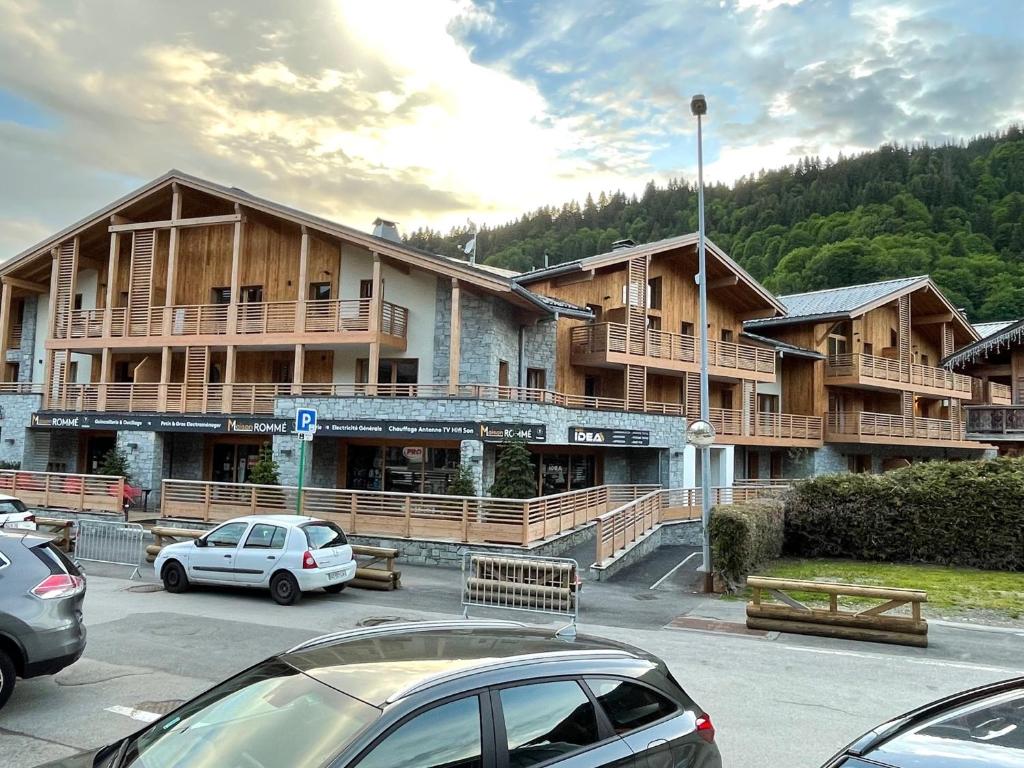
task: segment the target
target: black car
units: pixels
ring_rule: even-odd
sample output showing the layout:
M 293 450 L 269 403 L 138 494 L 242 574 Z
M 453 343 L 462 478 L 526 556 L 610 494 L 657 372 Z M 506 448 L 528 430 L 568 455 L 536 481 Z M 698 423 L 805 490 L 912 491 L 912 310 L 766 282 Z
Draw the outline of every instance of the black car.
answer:
M 1024 764 L 1024 678 L 1018 678 L 962 692 L 927 705 L 888 722 L 861 737 L 829 761 L 823 768 L 1021 768 Z
M 509 622 L 460 621 L 387 625 L 324 636 L 269 659 L 224 682 L 124 741 L 51 764 L 51 768 L 133 768 L 208 766 L 220 768 L 298 768 L 358 766 L 362 768 L 525 768 L 529 766 L 648 768 L 656 767 L 721 768 L 712 720 L 680 687 L 662 661 L 636 648 L 590 637 L 567 640 Z
M 81 611 L 86 587 L 84 576 L 74 563 L 47 538 L 23 531 L 5 530 L 0 533 L 0 709 L 12 694 L 16 677 L 27 678 L 56 673 L 79 658 L 85 649 L 86 632 Z

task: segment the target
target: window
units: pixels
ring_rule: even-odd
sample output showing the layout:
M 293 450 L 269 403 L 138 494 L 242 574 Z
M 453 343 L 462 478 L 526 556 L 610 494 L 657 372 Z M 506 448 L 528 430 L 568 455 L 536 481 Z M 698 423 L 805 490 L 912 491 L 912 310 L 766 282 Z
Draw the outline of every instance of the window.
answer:
M 378 369 L 378 384 L 415 384 L 418 380 L 418 359 L 381 359 Z M 356 373 L 357 383 L 368 383 L 369 359 L 359 358 L 356 365 Z M 409 394 L 414 393 L 410 389 Z
M 863 347 L 863 354 L 868 355 L 873 355 L 873 344 L 868 342 L 864 342 Z
M 373 280 L 361 280 L 359 286 L 359 296 L 364 299 L 373 297 Z
M 286 536 L 286 530 L 282 527 L 264 524 L 254 525 L 244 545 L 245 548 L 278 549 L 283 548 Z
M 871 456 L 866 454 L 853 454 L 848 456 L 848 468 L 851 473 L 870 473 L 872 470 Z
M 78 381 L 78 377 L 79 365 L 77 361 L 74 361 L 69 364 L 68 371 L 68 381 L 74 383 Z
M 114 383 L 127 383 L 133 381 L 133 371 L 132 364 L 127 361 L 118 361 L 114 363 Z
M 77 292 L 74 296 L 73 310 L 81 310 L 83 305 L 83 294 Z
M 119 293 L 118 303 L 117 306 L 122 308 L 128 306 L 129 295 L 127 291 L 123 291 Z
M 661 319 L 660 317 L 652 315 L 647 317 L 647 327 L 651 330 L 660 331 L 662 326 Z
M 920 364 L 923 366 L 930 366 L 930 360 L 929 355 L 925 354 L 920 354 Z
M 616 734 L 622 735 L 670 716 L 678 711 L 678 706 L 666 697 L 644 686 L 629 682 L 611 679 L 586 679 L 587 683 L 611 722 Z
M 732 329 L 725 329 L 721 329 L 720 337 L 722 342 L 730 343 L 733 342 L 734 334 Z
M 293 379 L 292 362 L 284 360 L 274 360 L 272 363 L 272 370 L 271 375 L 272 379 L 272 383 L 280 384 L 285 383 L 291 383 Z
M 206 538 L 207 543 L 211 546 L 220 547 L 236 547 L 249 524 L 245 522 L 227 523 L 210 533 Z
M 331 283 L 327 282 L 320 282 L 318 283 L 310 283 L 308 293 L 308 299 L 318 301 L 331 300 Z
M 577 682 L 570 681 L 558 681 L 502 689 L 499 695 L 504 719 L 510 766 L 521 768 L 558 759 L 600 741 L 595 711 L 593 705 Z
M 498 382 L 499 386 L 505 387 L 509 386 L 509 363 L 505 360 L 499 360 L 498 377 Z
M 648 307 L 654 309 L 660 309 L 662 306 L 662 277 L 655 277 L 648 280 Z
M 261 303 L 263 300 L 263 288 L 260 284 L 256 286 L 243 286 L 240 290 L 240 301 L 243 303 Z
M 759 413 L 777 413 L 780 411 L 779 402 L 779 396 L 770 394 L 758 394 L 757 399 L 758 406 L 757 409 Z
M 584 395 L 587 397 L 600 397 L 600 388 L 599 379 L 595 376 L 585 376 L 584 381 Z
M 727 410 L 733 410 L 733 393 L 731 389 L 723 389 L 720 394 L 721 400 L 721 408 Z
M 688 336 L 694 336 L 695 327 L 693 323 L 684 321 L 680 325 L 680 334 Z
M 216 287 L 211 290 L 211 303 L 216 304 L 230 304 L 231 298 L 231 291 L 230 287 Z
M 435 707 L 405 722 L 387 736 L 358 764 L 358 768 L 464 768 L 476 768 L 482 765 L 482 744 L 479 700 L 475 695 Z
M 594 317 L 593 322 L 598 323 L 602 322 L 603 309 L 602 305 L 596 304 L 587 304 L 586 307 L 593 313 Z
M 526 384 L 527 388 L 536 389 L 546 389 L 546 372 L 544 369 L 536 368 L 528 368 Z
M 309 549 L 317 550 L 342 546 L 348 544 L 346 536 L 340 527 L 331 522 L 317 522 L 302 526 Z
M 839 355 L 847 354 L 848 344 L 846 337 L 833 334 L 830 334 L 828 338 L 828 356 L 833 357 Z
M 899 335 L 896 329 L 890 328 L 890 346 L 895 348 L 899 346 Z

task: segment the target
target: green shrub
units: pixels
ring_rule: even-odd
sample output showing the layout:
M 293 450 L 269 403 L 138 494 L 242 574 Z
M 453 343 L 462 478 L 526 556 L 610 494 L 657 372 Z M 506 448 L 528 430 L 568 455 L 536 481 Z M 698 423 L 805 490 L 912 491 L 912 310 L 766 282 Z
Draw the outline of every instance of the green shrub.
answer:
M 271 445 L 265 445 L 260 448 L 258 460 L 252 467 L 248 477 L 248 482 L 253 484 L 262 485 L 279 485 L 279 466 L 273 458 L 273 451 Z
M 531 460 L 529 451 L 524 440 L 513 439 L 498 446 L 494 482 L 488 494 L 493 497 L 518 499 L 535 497 L 537 493 L 537 474 Z
M 1024 570 L 1024 459 L 1003 458 L 985 461 L 928 462 L 880 475 L 845 474 L 820 477 L 798 483 L 785 497 L 785 553 L 805 557 L 838 557 L 891 562 L 918 562 L 1012 571 Z
M 448 486 L 447 491 L 447 495 L 460 496 L 475 496 L 477 492 L 473 475 L 469 468 L 464 465 L 460 465 L 457 473 Z
M 125 481 L 130 481 L 130 469 L 127 454 L 121 448 L 113 447 L 103 455 L 97 470 L 97 474 L 111 476 L 119 476 L 124 477 Z
M 715 572 L 721 574 L 730 585 L 734 585 L 759 567 L 781 555 L 783 542 L 783 504 L 777 499 L 762 499 L 743 504 L 720 506 L 713 508 L 710 523 L 710 534 L 712 549 L 712 562 Z

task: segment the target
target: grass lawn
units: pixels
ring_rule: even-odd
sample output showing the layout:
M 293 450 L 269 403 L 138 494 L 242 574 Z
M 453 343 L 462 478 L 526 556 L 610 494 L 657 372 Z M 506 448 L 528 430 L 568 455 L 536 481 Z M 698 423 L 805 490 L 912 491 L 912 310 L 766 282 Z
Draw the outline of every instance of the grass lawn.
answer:
M 784 578 L 920 589 L 929 593 L 925 612 L 954 613 L 964 614 L 974 611 L 994 612 L 1014 619 L 1024 617 L 1024 573 L 1000 572 L 926 565 L 906 565 L 840 560 L 780 559 L 759 570 L 757 575 Z M 839 604 L 853 606 L 863 602 L 851 598 L 841 600 Z M 799 599 L 812 595 L 793 595 Z

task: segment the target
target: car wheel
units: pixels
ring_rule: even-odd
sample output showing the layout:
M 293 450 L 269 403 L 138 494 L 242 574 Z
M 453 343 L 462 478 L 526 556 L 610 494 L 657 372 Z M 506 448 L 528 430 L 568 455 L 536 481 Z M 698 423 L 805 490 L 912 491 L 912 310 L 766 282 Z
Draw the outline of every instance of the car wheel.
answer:
M 324 587 L 324 591 L 330 594 L 336 594 L 341 592 L 345 589 L 346 585 L 345 583 L 341 583 L 337 584 L 332 584 Z
M 272 577 L 270 584 L 271 595 L 276 602 L 281 605 L 292 605 L 299 601 L 302 593 L 295 578 L 291 573 L 285 572 L 279 572 Z
M 162 581 L 166 591 L 172 593 L 178 593 L 185 592 L 189 587 L 189 582 L 185 571 L 183 567 L 178 561 L 172 560 L 165 565 L 162 571 Z
M 0 650 L 0 708 L 1 710 L 12 694 L 15 683 L 15 669 L 13 661 L 5 651 Z

